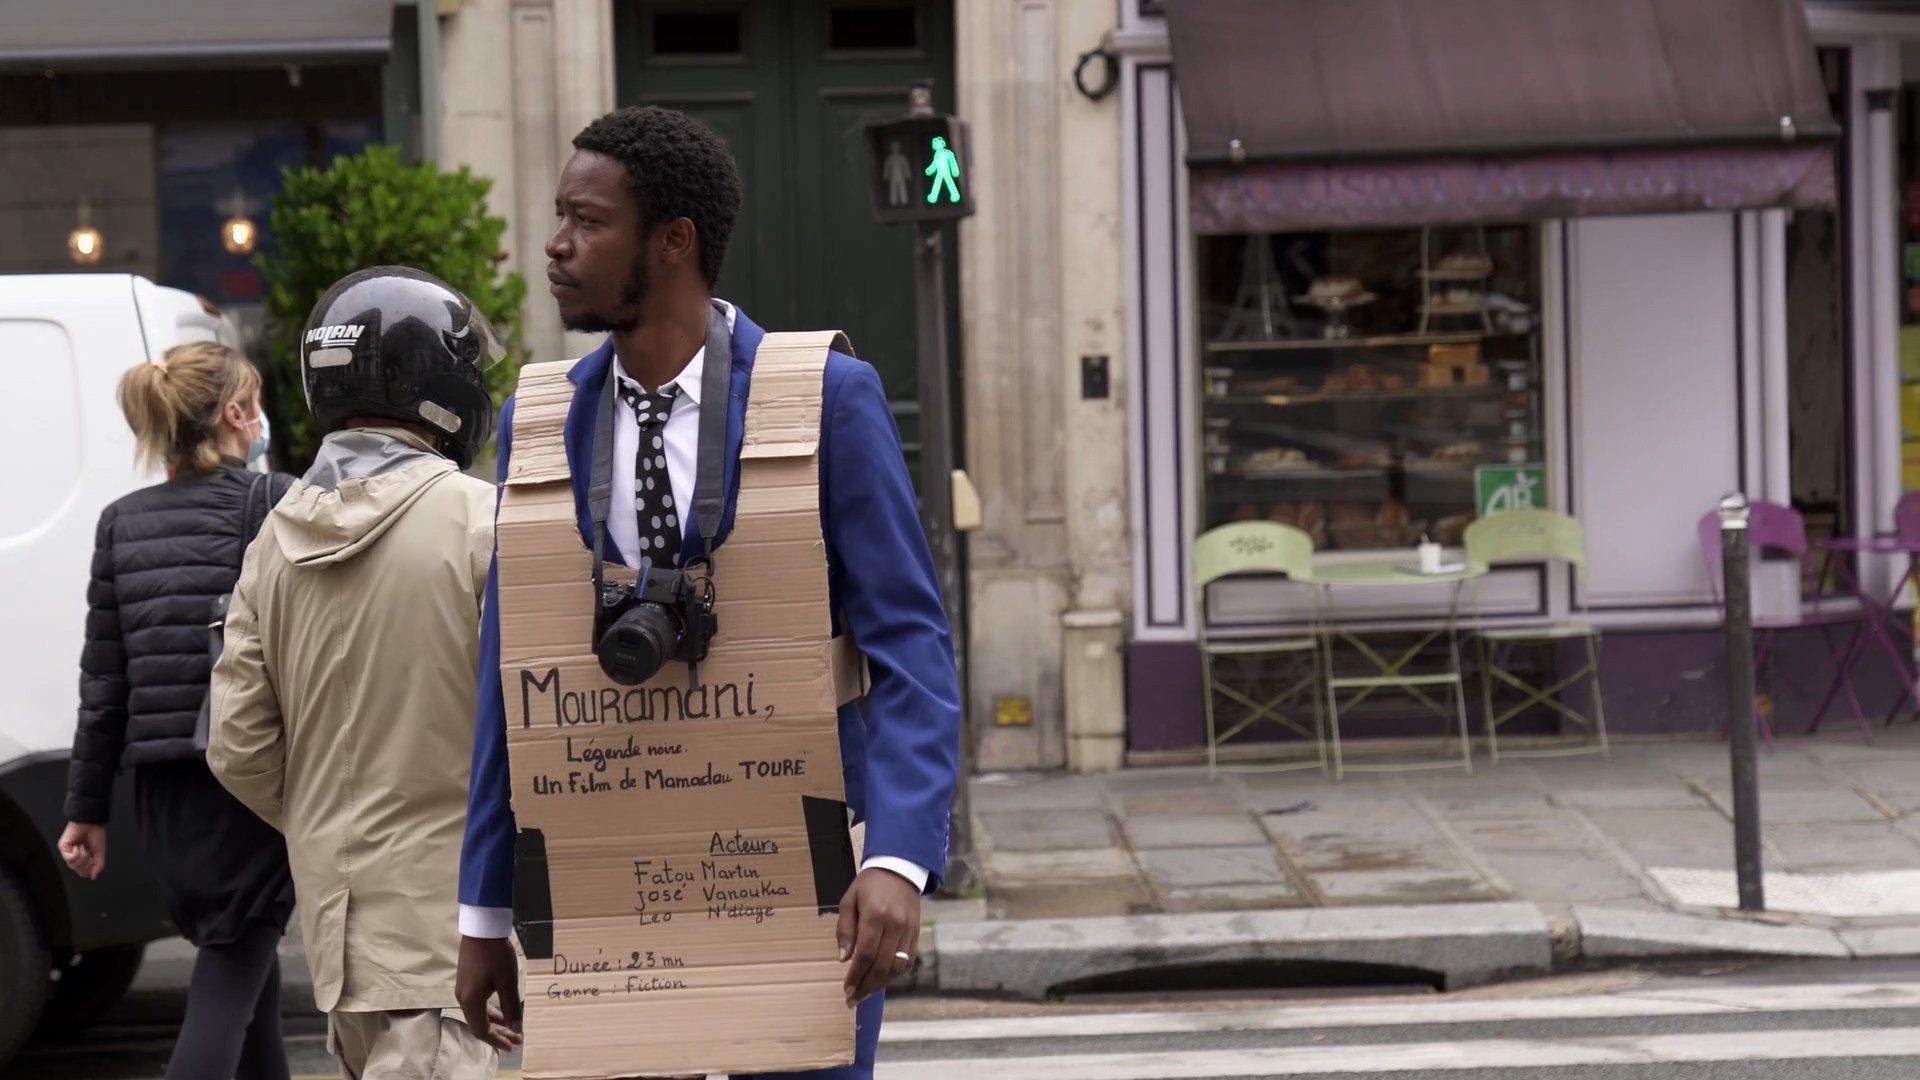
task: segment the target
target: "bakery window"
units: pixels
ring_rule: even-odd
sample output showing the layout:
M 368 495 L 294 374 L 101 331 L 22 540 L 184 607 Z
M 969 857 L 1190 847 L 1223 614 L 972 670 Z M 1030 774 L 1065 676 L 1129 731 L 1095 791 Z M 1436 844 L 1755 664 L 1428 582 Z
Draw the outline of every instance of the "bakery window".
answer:
M 1206 526 L 1245 520 L 1275 520 L 1299 526 L 1324 550 L 1399 548 L 1429 538 L 1455 546 L 1478 509 L 1543 504 L 1538 240 L 1535 226 L 1515 225 L 1214 236 L 1202 237 L 1198 251 Z

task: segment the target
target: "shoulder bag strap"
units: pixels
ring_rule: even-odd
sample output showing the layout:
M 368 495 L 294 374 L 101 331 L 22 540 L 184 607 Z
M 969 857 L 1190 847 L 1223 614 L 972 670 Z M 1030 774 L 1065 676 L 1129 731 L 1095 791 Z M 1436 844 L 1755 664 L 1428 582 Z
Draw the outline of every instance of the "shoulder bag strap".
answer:
M 271 473 L 255 473 L 251 478 L 242 506 L 239 541 L 235 563 L 236 571 L 243 567 L 246 550 L 257 535 L 272 507 L 271 493 L 274 479 Z

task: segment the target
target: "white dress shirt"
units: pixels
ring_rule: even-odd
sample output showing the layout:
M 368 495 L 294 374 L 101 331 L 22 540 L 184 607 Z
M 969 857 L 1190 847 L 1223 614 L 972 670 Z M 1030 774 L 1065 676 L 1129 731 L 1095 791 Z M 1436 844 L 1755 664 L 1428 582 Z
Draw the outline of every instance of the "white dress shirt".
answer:
M 693 502 L 698 455 L 702 381 L 706 358 L 704 345 L 669 384 L 680 388 L 662 433 L 672 495 L 684 535 Z M 638 420 L 630 408 L 616 406 L 610 484 L 614 497 L 607 520 L 608 538 L 622 563 L 631 566 L 639 565 L 638 528 L 633 498 L 639 435 Z M 460 904 L 459 928 L 462 935 L 479 938 L 506 938 L 511 932 L 511 908 L 492 908 Z M 863 860 L 862 869 L 881 868 L 896 874 L 923 892 L 930 877 L 930 870 L 899 857 L 879 856 Z M 641 385 L 619 368 L 617 358 L 613 361 L 619 381 L 647 393 L 657 392 Z M 723 306 L 731 330 L 737 310 L 729 302 L 715 301 Z

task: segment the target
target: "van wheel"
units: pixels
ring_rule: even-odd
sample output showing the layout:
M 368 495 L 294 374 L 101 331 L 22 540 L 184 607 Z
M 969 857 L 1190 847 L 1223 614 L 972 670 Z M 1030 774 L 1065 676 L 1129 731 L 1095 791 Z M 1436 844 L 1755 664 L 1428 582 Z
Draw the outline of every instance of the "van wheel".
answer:
M 35 1027 L 51 987 L 49 951 L 25 892 L 18 880 L 8 869 L 0 865 L 0 985 L 8 988 L 6 1008 L 0 1008 L 0 1066 L 11 1059 Z
M 71 1040 L 97 1021 L 123 997 L 137 975 L 144 957 L 145 945 L 138 944 L 94 950 L 77 956 L 60 970 L 35 1032 L 37 1039 Z

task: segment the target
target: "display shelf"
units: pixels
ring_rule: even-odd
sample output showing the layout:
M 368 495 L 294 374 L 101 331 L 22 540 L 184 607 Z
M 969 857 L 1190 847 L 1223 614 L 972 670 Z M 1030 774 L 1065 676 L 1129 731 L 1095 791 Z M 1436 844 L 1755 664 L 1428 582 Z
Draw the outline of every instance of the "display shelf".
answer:
M 1485 341 L 1489 338 L 1514 335 L 1491 334 L 1477 331 L 1320 339 L 1306 338 L 1244 341 L 1212 341 L 1205 344 L 1204 349 L 1210 355 L 1288 352 L 1334 349 L 1409 347 L 1421 347 L 1437 344 L 1461 344 Z
M 1469 270 L 1421 269 L 1415 272 L 1425 280 L 1444 283 L 1470 283 L 1488 281 L 1492 275 L 1492 270 Z
M 1348 466 L 1304 464 L 1298 466 L 1251 472 L 1230 469 L 1214 476 L 1219 479 L 1253 482 L 1291 482 L 1346 476 L 1386 476 L 1396 470 L 1394 466 L 1380 465 Z M 1470 476 L 1483 463 L 1427 460 L 1406 462 L 1398 468 L 1411 476 Z
M 1422 304 L 1419 309 L 1428 316 L 1459 316 L 1480 315 L 1489 311 L 1488 306 L 1484 298 L 1474 301 L 1440 301 L 1429 304 Z
M 1409 249 L 1410 230 L 1291 236 L 1277 248 L 1269 239 L 1201 241 L 1211 270 L 1201 303 L 1198 398 L 1203 514 L 1208 527 L 1236 520 L 1274 520 L 1307 528 L 1318 544 L 1335 549 L 1398 547 L 1408 530 L 1458 537 L 1480 502 L 1481 466 L 1539 463 L 1544 443 L 1539 325 L 1494 324 L 1492 305 L 1513 306 L 1534 320 L 1540 288 L 1527 269 L 1538 264 L 1536 243 L 1527 227 L 1420 230 L 1417 260 Z M 1318 317 L 1292 301 L 1310 282 L 1349 277 L 1379 297 L 1331 337 L 1321 335 Z
M 1418 387 L 1373 392 L 1324 394 L 1319 393 L 1209 396 L 1205 399 L 1209 405 L 1286 407 L 1323 404 L 1394 403 L 1415 400 L 1473 399 L 1500 396 L 1507 392 L 1505 387 L 1493 381 L 1477 384 L 1426 388 Z

